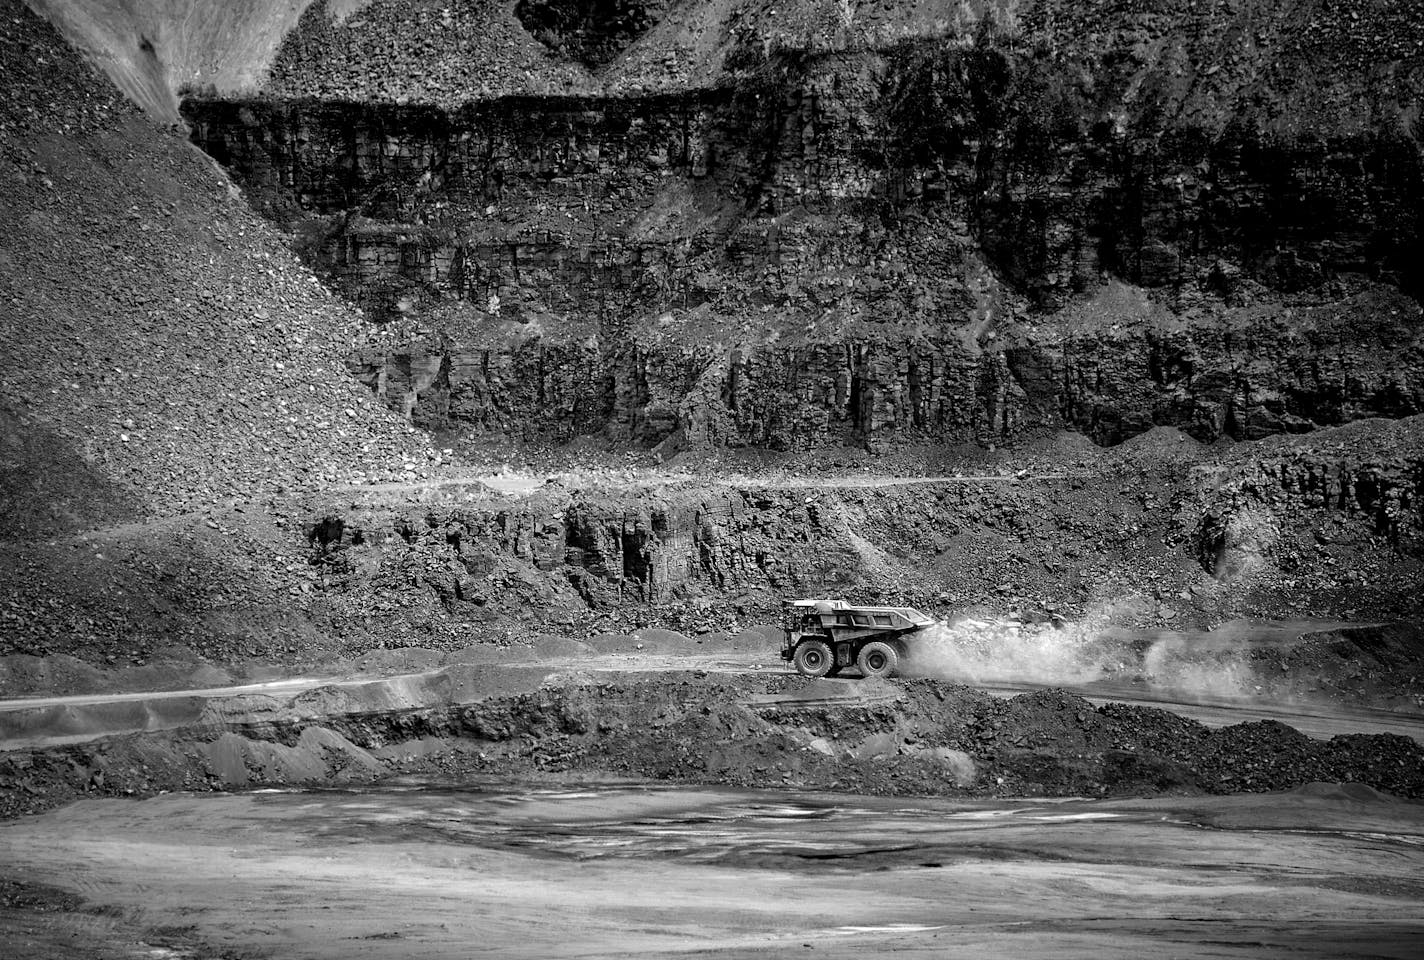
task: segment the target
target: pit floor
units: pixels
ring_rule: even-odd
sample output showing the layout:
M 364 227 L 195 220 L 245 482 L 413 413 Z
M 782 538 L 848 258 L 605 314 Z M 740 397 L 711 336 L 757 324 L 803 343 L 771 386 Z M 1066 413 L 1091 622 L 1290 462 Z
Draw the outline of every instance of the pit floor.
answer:
M 716 956 L 858 958 L 883 955 L 995 958 L 1359 957 L 1418 958 L 1424 939 L 1424 804 L 1400 801 L 1358 786 L 1312 785 L 1281 794 L 1112 800 L 954 801 L 602 782 L 541 785 L 409 782 L 365 790 L 161 796 L 145 800 L 92 800 L 0 825 L 0 878 L 68 890 L 79 899 L 40 910 L 0 909 L 0 954 L 16 957 L 546 958 Z

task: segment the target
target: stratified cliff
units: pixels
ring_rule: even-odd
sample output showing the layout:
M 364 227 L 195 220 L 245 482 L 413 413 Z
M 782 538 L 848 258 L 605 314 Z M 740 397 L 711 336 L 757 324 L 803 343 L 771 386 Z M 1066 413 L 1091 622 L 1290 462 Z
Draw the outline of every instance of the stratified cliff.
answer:
M 545 27 L 540 56 L 582 71 L 578 96 L 494 93 L 551 88 L 553 74 L 495 57 L 479 86 L 420 86 L 434 74 L 401 70 L 410 49 L 434 45 L 441 68 L 461 77 L 489 42 L 461 18 L 478 16 L 520 29 L 502 6 L 376 2 L 341 22 L 314 7 L 278 56 L 272 91 L 327 99 L 187 100 L 195 141 L 232 171 L 259 210 L 295 231 L 310 262 L 387 329 L 352 364 L 388 402 L 420 422 L 556 440 L 592 433 L 623 441 L 807 447 L 831 442 L 921 439 L 998 443 L 1068 425 L 1110 444 L 1156 425 L 1178 426 L 1200 439 L 1248 438 L 1424 409 L 1418 296 L 1424 180 L 1417 111 L 1424 82 L 1424 21 L 1409 4 L 962 4 L 948 20 L 907 4 L 861 10 L 837 26 L 806 5 L 728 7 L 700 55 L 673 42 L 711 5 L 675 4 L 609 63 L 592 71 Z M 356 57 L 382 31 L 400 33 L 389 54 Z M 657 49 L 668 69 L 648 70 Z

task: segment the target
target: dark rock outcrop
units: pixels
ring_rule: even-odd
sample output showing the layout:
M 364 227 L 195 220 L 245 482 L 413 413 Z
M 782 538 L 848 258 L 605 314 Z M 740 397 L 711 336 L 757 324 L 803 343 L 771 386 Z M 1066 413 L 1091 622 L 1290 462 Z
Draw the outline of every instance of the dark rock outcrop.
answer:
M 1260 11 L 1254 32 L 1230 15 L 1173 26 L 1158 2 L 1115 22 L 1068 51 L 1066 25 L 1034 19 L 1013 34 L 982 20 L 973 36 L 887 45 L 867 39 L 822 47 L 734 41 L 718 86 L 643 97 L 506 97 L 461 105 L 188 100 L 195 141 L 230 168 L 259 209 L 295 230 L 309 260 L 389 331 L 354 363 L 386 400 L 421 421 L 556 439 L 597 432 L 615 439 L 803 447 L 847 438 L 1009 441 L 1035 430 L 1071 425 L 1108 444 L 1160 424 L 1182 427 L 1201 439 L 1254 437 L 1424 409 L 1419 357 L 1424 160 L 1409 103 L 1424 84 L 1424 34 L 1391 14 L 1379 23 L 1385 60 L 1348 81 L 1323 72 L 1301 81 L 1283 65 L 1331 56 L 1347 69 L 1354 28 L 1329 41 Z M 1220 65 L 1221 42 L 1242 49 Z

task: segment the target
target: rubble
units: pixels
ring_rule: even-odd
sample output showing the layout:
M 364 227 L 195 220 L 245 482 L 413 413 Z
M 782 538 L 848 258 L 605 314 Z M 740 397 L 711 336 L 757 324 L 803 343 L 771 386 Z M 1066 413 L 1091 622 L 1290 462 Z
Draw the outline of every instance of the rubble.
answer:
M 80 63 L 46 24 L 15 3 L 7 3 L 4 60 L 10 66 L 0 121 L 7 128 L 0 165 L 0 209 L 13 226 L 0 241 L 5 268 L 0 274 L 0 393 L 9 434 L 36 446 L 20 475 L 42 487 L 55 482 L 53 463 L 76 463 L 99 478 L 100 502 L 79 507 L 103 517 L 145 518 L 256 500 L 279 489 L 307 489 L 344 481 L 358 470 L 424 455 L 424 445 L 344 375 L 344 358 L 363 323 L 293 259 L 280 235 L 235 197 L 225 179 L 172 132 L 157 129 Z M 75 519 L 41 516 L 38 503 L 27 516 L 8 515 L 9 535 L 73 530 Z

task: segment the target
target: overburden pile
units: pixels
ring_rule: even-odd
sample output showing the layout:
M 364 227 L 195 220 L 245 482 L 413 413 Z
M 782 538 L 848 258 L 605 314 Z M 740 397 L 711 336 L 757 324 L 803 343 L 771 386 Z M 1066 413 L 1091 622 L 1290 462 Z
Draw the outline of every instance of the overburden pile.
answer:
M 7 451 L 0 537 L 38 537 L 119 518 L 144 518 L 327 484 L 370 470 L 399 475 L 401 466 L 427 462 L 424 443 L 374 401 L 347 373 L 344 360 L 362 321 L 295 261 L 279 233 L 249 210 L 220 172 L 173 131 L 156 128 L 18 0 L 2 0 L 0 58 L 6 65 L 0 92 L 0 214 L 9 226 L 0 240 L 0 397 Z
M 51 654 L 80 649 L 96 662 L 144 665 L 155 646 L 169 645 L 193 670 L 192 637 L 255 633 L 272 641 L 292 595 L 280 518 L 269 516 L 289 494 L 367 478 L 413 479 L 434 457 L 425 437 L 382 407 L 348 372 L 345 361 L 364 321 L 297 262 L 281 234 L 251 211 L 220 169 L 187 144 L 181 132 L 152 123 L 19 0 L 0 0 L 0 216 L 7 226 L 0 240 L 0 542 L 0 654 Z M 246 617 L 211 610 L 234 587 L 257 591 Z M 244 536 L 230 537 L 215 515 L 235 511 L 247 520 Z M 49 670 L 27 660 L 18 670 Z

